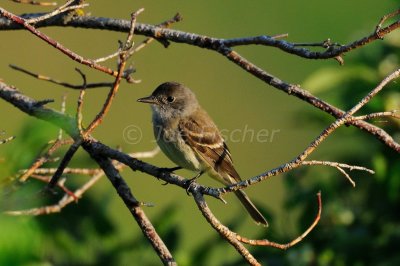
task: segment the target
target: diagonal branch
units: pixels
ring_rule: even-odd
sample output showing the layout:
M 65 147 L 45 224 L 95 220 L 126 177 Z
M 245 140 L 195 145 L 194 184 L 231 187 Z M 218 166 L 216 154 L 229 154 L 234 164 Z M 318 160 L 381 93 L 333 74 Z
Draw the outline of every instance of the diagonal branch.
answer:
M 346 45 L 338 46 L 330 45 L 326 51 L 322 52 L 315 52 L 304 48 L 300 48 L 295 44 L 269 36 L 260 36 L 245 38 L 224 39 L 211 37 L 145 24 L 137 23 L 135 27 L 135 34 L 166 40 L 178 43 L 184 43 L 202 48 L 210 49 L 220 53 L 239 66 L 254 76 L 262 80 L 268 84 L 291 95 L 303 100 L 317 108 L 332 115 L 336 118 L 343 116 L 345 112 L 316 97 L 307 91 L 298 86 L 283 81 L 265 71 L 249 61 L 236 52 L 232 50 L 232 46 L 244 44 L 261 44 L 276 47 L 286 52 L 311 59 L 320 59 L 337 58 L 346 53 L 354 49 L 361 47 L 381 38 L 400 27 L 400 19 L 385 27 L 380 27 L 386 18 L 381 20 L 375 30 L 369 35 Z M 84 16 L 80 16 L 74 17 L 67 21 L 63 21 L 62 16 L 56 16 L 51 19 L 37 23 L 36 27 L 61 26 L 67 26 L 84 28 L 101 29 L 124 32 L 129 32 L 131 22 L 126 20 Z M 353 120 L 347 122 L 369 133 L 374 136 L 383 143 L 395 151 L 400 152 L 400 144 L 395 141 L 387 132 L 380 128 L 364 121 Z M 115 76 L 117 75 L 117 71 L 110 70 L 96 64 L 91 60 L 87 60 L 63 47 L 58 43 L 52 40 L 49 43 L 62 51 L 78 62 L 85 64 Z M 15 23 L 0 18 L 0 30 L 22 29 L 24 26 L 22 17 L 18 17 L 0 8 L 0 13 L 11 18 Z M 24 18 L 29 18 L 39 16 L 36 14 L 27 14 Z M 34 34 L 38 32 L 35 28 L 26 28 Z M 39 34 L 38 37 L 45 40 L 49 37 Z M 389 14 L 385 17 L 392 17 L 399 12 L 393 12 L 394 15 Z
M 13 69 L 38 79 L 41 80 L 47 81 L 54 84 L 63 86 L 67 88 L 79 90 L 82 89 L 82 84 L 76 85 L 65 82 L 60 81 L 44 75 L 35 73 L 18 66 L 10 64 L 9 66 Z M 86 84 L 86 89 L 91 89 L 105 87 L 103 88 L 108 88 L 112 87 L 113 83 L 107 82 L 100 82 L 98 83 L 90 83 Z
M 314 150 L 330 135 L 338 128 L 343 125 L 347 123 L 353 119 L 353 114 L 363 107 L 366 104 L 389 83 L 400 76 L 400 69 L 397 69 L 386 77 L 373 89 L 353 107 L 341 117 L 337 119 L 322 131 L 319 136 L 315 138 L 303 152 L 289 162 L 255 177 L 245 180 L 233 185 L 223 188 L 217 189 L 213 192 L 211 188 L 209 193 L 214 194 L 214 192 L 221 194 L 237 190 L 242 189 L 251 185 L 262 181 L 276 175 L 287 172 L 295 168 L 299 167 Z
M 138 224 L 146 238 L 148 239 L 164 265 L 177 265 L 169 250 L 160 237 L 153 226 L 141 207 L 140 202 L 135 199 L 131 192 L 129 187 L 119 173 L 110 160 L 104 157 L 97 155 L 91 149 L 89 145 L 85 145 L 83 146 L 102 169 L 116 190 L 118 194 L 124 202 L 127 208 L 128 208 Z
M 253 265 L 261 265 L 236 237 L 235 233 L 229 230 L 229 228 L 223 225 L 213 214 L 209 208 L 201 192 L 195 189 L 191 190 L 195 201 L 199 209 L 205 218 L 214 229 L 234 247 L 239 253 L 247 262 L 248 264 Z
M 70 174 L 89 175 L 90 179 L 83 185 L 74 191 L 73 192 L 67 191 L 64 185 L 61 188 L 67 193 L 55 204 L 46 206 L 42 206 L 38 208 L 34 208 L 26 210 L 10 211 L 5 212 L 10 215 L 41 215 L 59 212 L 65 207 L 81 198 L 83 194 L 99 181 L 104 175 L 104 173 L 101 169 L 97 168 L 92 169 L 84 168 L 64 168 L 64 174 Z M 44 175 L 53 175 L 57 170 L 57 168 L 38 168 L 31 171 L 31 175 L 35 178 L 48 183 L 51 180 L 48 178 L 46 179 L 40 178 Z M 155 156 L 159 151 L 158 147 L 150 151 L 132 153 L 131 156 L 138 158 L 150 158 Z M 113 166 L 118 170 L 120 170 L 127 166 L 117 161 L 113 161 Z M 27 173 L 29 169 L 20 171 L 24 173 Z
M 47 43 L 60 51 L 69 57 L 73 60 L 81 64 L 85 65 L 103 72 L 116 77 L 119 73 L 107 67 L 97 64 L 92 60 L 86 59 L 67 48 L 55 40 L 44 34 L 31 25 L 23 18 L 13 14 L 0 7 L 0 14 L 5 17 L 24 28 Z
M 81 75 L 84 81 L 84 84 L 79 97 L 78 102 L 77 119 L 76 117 L 77 125 L 80 137 L 76 139 L 67 152 L 63 158 L 57 170 L 48 184 L 47 188 L 51 190 L 56 185 L 64 170 L 67 166 L 76 152 L 82 144 L 96 127 L 101 124 L 102 120 L 108 112 L 111 106 L 113 100 L 115 96 L 118 91 L 119 87 L 124 71 L 128 57 L 128 52 L 131 46 L 132 42 L 133 34 L 137 16 L 144 10 L 140 9 L 133 13 L 131 21 L 131 29 L 128 35 L 125 43 L 120 55 L 120 61 L 118 69 L 118 72 L 113 85 L 102 108 L 93 120 L 84 131 L 81 124 L 82 120 L 81 107 L 82 109 L 82 98 L 83 98 L 86 86 L 86 77 L 79 69 L 78 71 Z
M 52 154 L 63 145 L 69 144 L 73 143 L 72 142 L 71 138 L 70 140 L 56 140 L 50 147 L 43 156 L 41 156 L 35 160 L 35 162 L 26 170 L 23 173 L 19 178 L 20 182 L 25 182 L 29 177 L 31 175 L 40 167 L 49 160 Z

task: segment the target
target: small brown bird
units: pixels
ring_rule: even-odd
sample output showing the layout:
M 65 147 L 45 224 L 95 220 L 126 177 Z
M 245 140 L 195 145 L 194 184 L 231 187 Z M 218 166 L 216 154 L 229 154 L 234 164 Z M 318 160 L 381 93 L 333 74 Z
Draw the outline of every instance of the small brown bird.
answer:
M 227 186 L 242 181 L 234 167 L 230 152 L 218 129 L 212 120 L 206 112 L 199 104 L 193 92 L 188 88 L 181 84 L 174 82 L 167 82 L 158 86 L 154 92 L 150 96 L 138 99 L 139 102 L 147 103 L 151 104 L 153 128 L 156 140 L 162 151 L 175 163 L 180 167 L 198 172 L 196 178 L 205 172 L 209 173 L 211 177 Z M 242 190 L 238 190 L 234 192 L 256 223 L 268 226 L 267 220 L 264 217 Z

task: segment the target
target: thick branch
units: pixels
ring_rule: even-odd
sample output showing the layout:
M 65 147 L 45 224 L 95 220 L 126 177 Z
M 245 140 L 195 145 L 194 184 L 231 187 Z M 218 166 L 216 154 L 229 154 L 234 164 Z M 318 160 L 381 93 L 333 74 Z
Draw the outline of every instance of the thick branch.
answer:
M 137 222 L 143 233 L 150 242 L 154 249 L 157 253 L 164 265 L 177 265 L 175 261 L 167 247 L 157 233 L 155 229 L 150 221 L 147 217 L 143 210 L 140 206 L 140 202 L 135 199 L 131 192 L 129 187 L 119 173 L 110 160 L 104 157 L 98 155 L 88 146 L 83 146 L 103 170 L 121 198 L 122 198 L 126 206 L 130 211 L 133 216 Z

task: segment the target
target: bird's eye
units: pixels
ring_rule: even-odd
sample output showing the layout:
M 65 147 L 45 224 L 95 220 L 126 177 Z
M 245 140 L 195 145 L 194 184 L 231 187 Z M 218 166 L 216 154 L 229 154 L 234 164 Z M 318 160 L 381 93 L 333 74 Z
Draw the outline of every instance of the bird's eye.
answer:
M 176 99 L 172 96 L 168 96 L 167 99 L 168 102 L 171 103 Z

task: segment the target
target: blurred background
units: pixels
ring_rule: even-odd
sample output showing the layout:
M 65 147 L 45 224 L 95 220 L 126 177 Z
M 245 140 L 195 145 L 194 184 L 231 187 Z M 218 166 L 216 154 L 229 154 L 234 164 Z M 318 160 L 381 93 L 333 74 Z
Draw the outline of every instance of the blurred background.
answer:
M 262 265 L 400 265 L 400 257 L 396 246 L 400 239 L 399 210 L 400 169 L 399 156 L 370 135 L 350 126 L 338 129 L 309 159 L 336 161 L 368 167 L 376 171 L 375 175 L 354 171 L 350 173 L 357 185 L 354 189 L 341 173 L 329 167 L 304 167 L 253 186 L 245 190 L 270 221 L 269 228 L 257 227 L 243 210 L 234 196 L 226 195 L 227 205 L 208 197 L 208 202 L 217 217 L 232 229 L 245 236 L 286 243 L 301 234 L 313 220 L 317 210 L 315 195 L 321 189 L 323 201 L 323 211 L 320 223 L 300 244 L 286 251 L 263 247 L 248 247 Z M 148 151 L 155 147 L 149 107 L 136 102 L 137 98 L 149 95 L 160 83 L 173 80 L 181 82 L 190 87 L 226 137 L 237 169 L 243 178 L 249 178 L 285 163 L 299 154 L 333 119 L 326 114 L 295 98 L 280 92 L 247 73 L 217 53 L 183 44 L 172 43 L 167 50 L 156 41 L 130 59 L 137 70 L 134 77 L 143 81 L 135 85 L 123 83 L 108 115 L 94 133 L 95 137 L 111 147 L 119 147 L 126 152 Z M 85 12 L 95 16 L 129 19 L 130 13 L 141 7 L 146 8 L 137 21 L 156 25 L 180 13 L 185 19 L 172 28 L 214 37 L 228 38 L 289 33 L 290 42 L 320 42 L 329 38 L 334 42 L 345 44 L 370 34 L 381 17 L 397 8 L 397 1 L 379 2 L 374 0 L 356 1 L 337 0 L 326 5 L 317 0 L 303 1 L 177 1 L 91 1 Z M 0 265 L 159 265 L 160 261 L 108 181 L 104 177 L 75 204 L 70 205 L 57 214 L 37 217 L 14 217 L 0 214 Z M 269 47 L 253 46 L 234 48 L 242 55 L 268 72 L 287 82 L 300 85 L 319 97 L 345 110 L 349 109 L 384 77 L 399 66 L 400 33 L 396 31 L 385 38 L 344 56 L 345 65 L 341 66 L 334 60 L 306 60 Z M 146 212 L 167 244 L 180 265 L 243 265 L 243 260 L 206 222 L 186 192 L 172 185 L 162 186 L 162 182 L 150 176 L 126 170 L 121 172 L 139 201 L 154 203 L 155 207 L 144 207 Z M 26 31 L 1 31 L 1 45 L 0 78 L 34 99 L 56 99 L 49 107 L 60 109 L 62 95 L 67 95 L 67 113 L 74 115 L 78 92 L 37 80 L 12 70 L 7 65 L 13 64 L 62 81 L 79 84 L 82 78 L 73 70 L 77 66 L 86 74 L 89 82 L 113 81 L 110 77 L 73 62 L 62 54 Z M 32 180 L 22 184 L 10 180 L 19 170 L 29 167 L 48 141 L 57 138 L 57 128 L 23 114 L 4 101 L 0 101 L 1 138 L 15 134 L 16 139 L 0 147 L 0 211 L 19 210 L 57 202 L 62 193 L 50 197 L 39 196 L 44 183 Z M 87 58 L 98 58 L 113 53 L 118 47 L 118 40 L 125 40 L 126 34 L 104 31 L 54 27 L 41 30 L 75 52 Z M 393 83 L 361 110 L 360 114 L 400 108 L 400 94 L 397 83 Z M 84 107 L 84 122 L 89 123 L 100 109 L 107 94 L 107 89 L 87 90 Z M 44 7 L 37 7 L 2 1 L 2 7 L 16 14 L 49 11 Z M 388 131 L 399 142 L 399 121 L 379 119 L 372 122 Z M 76 167 L 97 167 L 85 152 L 79 151 L 70 164 Z M 170 167 L 174 165 L 160 153 L 146 162 L 162 167 Z M 67 185 L 77 189 L 88 177 L 69 175 Z M 220 187 L 218 183 L 205 176 L 198 181 L 206 185 Z M 178 171 L 182 176 L 193 177 L 192 172 Z M 115 68 L 115 60 L 104 64 Z M 144 37 L 135 36 L 135 42 L 139 43 Z M 61 150 L 55 155 L 62 156 L 66 150 Z M 49 162 L 48 167 L 58 166 Z

